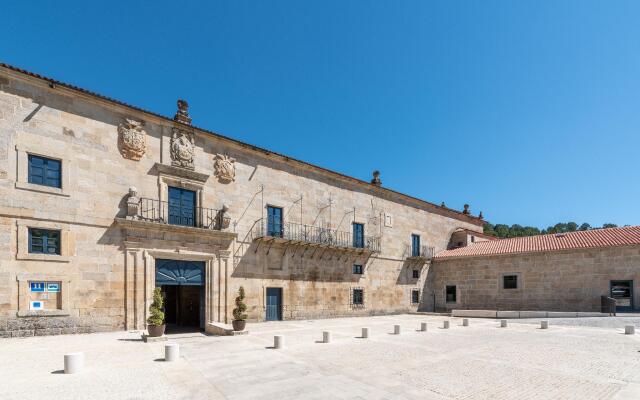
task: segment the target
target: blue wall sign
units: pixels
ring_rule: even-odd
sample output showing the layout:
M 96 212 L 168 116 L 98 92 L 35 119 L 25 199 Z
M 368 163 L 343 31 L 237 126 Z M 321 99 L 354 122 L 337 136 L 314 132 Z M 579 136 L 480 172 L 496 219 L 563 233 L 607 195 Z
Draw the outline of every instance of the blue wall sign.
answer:
M 33 292 L 44 292 L 45 290 L 45 283 L 43 282 L 30 282 L 30 291 Z
M 60 292 L 60 283 L 56 282 L 53 283 L 49 282 L 51 283 L 47 283 L 46 290 L 48 292 Z

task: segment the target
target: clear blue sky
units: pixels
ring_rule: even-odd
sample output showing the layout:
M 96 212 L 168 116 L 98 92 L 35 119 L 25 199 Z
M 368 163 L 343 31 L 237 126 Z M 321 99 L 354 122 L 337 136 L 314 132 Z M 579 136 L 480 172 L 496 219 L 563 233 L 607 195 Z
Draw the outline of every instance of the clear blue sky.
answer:
M 195 125 L 366 180 L 378 168 L 385 187 L 460 209 L 468 201 L 474 214 L 482 210 L 489 221 L 543 227 L 561 221 L 640 225 L 640 167 L 640 2 L 636 1 L 250 1 L 229 0 L 184 4 L 177 1 L 121 2 L 13 1 L 3 4 L 0 32 L 0 60 L 167 115 L 174 114 L 176 98 L 188 99 Z

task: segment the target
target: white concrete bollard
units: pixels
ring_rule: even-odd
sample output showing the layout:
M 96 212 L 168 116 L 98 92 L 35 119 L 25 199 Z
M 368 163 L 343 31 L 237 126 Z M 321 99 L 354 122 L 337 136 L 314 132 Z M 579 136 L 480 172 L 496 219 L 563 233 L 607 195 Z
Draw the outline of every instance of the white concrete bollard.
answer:
M 364 338 L 369 338 L 369 329 L 368 327 L 364 327 L 362 328 L 361 337 Z
M 635 333 L 635 326 L 633 325 L 627 325 L 629 326 L 625 326 L 625 334 L 630 335 L 636 334 Z
M 401 326 L 399 325 L 394 325 L 394 334 L 399 335 L 401 332 Z
M 331 333 L 328 331 L 323 331 L 323 343 L 330 343 L 331 339 Z
M 466 327 L 469 326 L 469 320 L 466 318 L 464 318 L 462 322 L 462 325 Z
M 165 345 L 165 360 L 166 362 L 170 362 L 177 361 L 179 358 L 179 344 L 175 343 L 169 343 Z
M 280 349 L 284 348 L 284 336 L 279 335 L 275 335 L 274 338 L 274 349 Z
M 507 327 L 507 320 L 504 320 L 504 319 L 500 321 L 500 327 L 504 328 Z
M 420 327 L 420 331 L 425 332 L 427 331 L 427 324 L 426 322 L 422 322 Z
M 443 321 L 443 329 L 449 329 L 450 323 L 448 320 L 447 321 Z
M 74 353 L 64 354 L 64 374 L 74 374 L 79 372 L 83 369 L 84 365 L 84 353 L 80 352 L 76 352 Z
M 539 328 L 544 329 L 548 329 L 548 321 L 544 320 L 546 321 L 541 321 L 541 327 Z

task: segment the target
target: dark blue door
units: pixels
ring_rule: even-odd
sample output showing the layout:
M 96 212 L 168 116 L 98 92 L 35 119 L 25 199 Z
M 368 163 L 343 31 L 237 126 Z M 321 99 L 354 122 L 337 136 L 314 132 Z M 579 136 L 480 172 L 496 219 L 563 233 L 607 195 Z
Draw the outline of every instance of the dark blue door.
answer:
M 267 288 L 266 293 L 266 320 L 271 321 L 282 320 L 282 288 Z
M 282 220 L 282 208 L 269 206 L 267 208 L 267 236 L 276 237 L 283 237 Z
M 353 247 L 358 248 L 363 248 L 364 246 L 364 225 L 359 223 L 353 223 Z
M 204 273 L 205 263 L 197 261 L 171 260 L 167 259 L 156 259 L 156 286 L 169 285 L 204 285 Z
M 169 224 L 188 226 L 195 226 L 195 215 L 196 193 L 193 191 L 173 187 L 169 187 Z
M 418 235 L 412 234 L 412 257 L 419 257 L 420 255 L 420 236 Z

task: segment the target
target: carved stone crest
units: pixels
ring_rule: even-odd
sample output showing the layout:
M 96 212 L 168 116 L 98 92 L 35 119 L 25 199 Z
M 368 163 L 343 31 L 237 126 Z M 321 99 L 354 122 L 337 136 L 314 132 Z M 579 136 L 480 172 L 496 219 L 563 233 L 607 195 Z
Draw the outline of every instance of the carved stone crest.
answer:
M 125 119 L 125 121 L 118 126 L 120 150 L 123 157 L 137 161 L 142 158 L 146 151 L 146 134 L 142 128 L 142 122 L 131 119 Z
M 193 133 L 174 127 L 172 132 L 172 136 L 170 144 L 170 153 L 173 167 L 175 166 L 194 170 L 194 158 L 195 142 Z
M 218 154 L 215 157 L 214 165 L 215 175 L 221 182 L 231 182 L 235 180 L 235 158 L 232 158 L 226 155 Z

